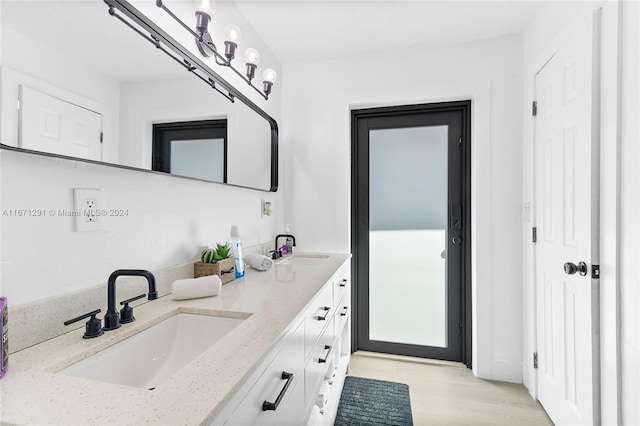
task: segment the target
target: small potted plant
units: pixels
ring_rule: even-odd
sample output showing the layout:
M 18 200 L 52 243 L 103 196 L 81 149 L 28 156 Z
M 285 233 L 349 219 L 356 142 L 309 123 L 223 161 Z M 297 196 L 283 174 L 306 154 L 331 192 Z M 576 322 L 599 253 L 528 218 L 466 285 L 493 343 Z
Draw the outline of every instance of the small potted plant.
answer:
M 202 251 L 201 258 L 201 262 L 194 262 L 194 277 L 196 278 L 209 275 L 218 275 L 223 283 L 224 284 L 235 279 L 235 261 L 232 257 L 231 248 L 226 244 L 222 244 L 217 243 L 215 248 L 209 248 Z

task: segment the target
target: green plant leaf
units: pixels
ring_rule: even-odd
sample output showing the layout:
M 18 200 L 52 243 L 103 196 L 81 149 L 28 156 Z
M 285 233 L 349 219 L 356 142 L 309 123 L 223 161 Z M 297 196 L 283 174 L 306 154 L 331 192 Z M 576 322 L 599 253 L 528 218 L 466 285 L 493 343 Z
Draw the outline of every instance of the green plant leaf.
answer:
M 216 252 L 215 254 L 215 249 L 204 249 L 201 256 L 201 261 L 204 263 L 215 263 L 214 259 Z
M 231 250 L 227 243 L 223 244 L 217 243 L 216 250 L 216 259 L 219 260 L 223 260 L 227 258 L 231 257 Z

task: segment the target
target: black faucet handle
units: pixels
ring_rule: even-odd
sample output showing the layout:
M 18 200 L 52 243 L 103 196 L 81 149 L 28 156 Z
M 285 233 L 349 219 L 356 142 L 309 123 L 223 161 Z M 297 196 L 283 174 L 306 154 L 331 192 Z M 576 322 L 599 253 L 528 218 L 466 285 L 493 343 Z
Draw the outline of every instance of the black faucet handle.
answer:
M 271 254 L 271 258 L 272 260 L 276 260 L 282 257 L 282 250 L 280 249 L 275 249 L 277 250 L 272 250 L 268 252 Z
M 82 338 L 88 339 L 97 337 L 103 334 L 102 321 L 95 316 L 101 312 L 100 308 L 96 310 L 68 320 L 64 322 L 65 327 L 66 326 L 79 321 L 86 318 L 90 318 L 85 324 L 85 332 Z
M 135 321 L 135 317 L 133 315 L 133 309 L 128 304 L 132 302 L 140 299 L 146 296 L 146 294 L 142 294 L 126 300 L 120 302 L 120 306 L 121 305 L 125 306 L 120 310 L 120 323 L 129 323 Z

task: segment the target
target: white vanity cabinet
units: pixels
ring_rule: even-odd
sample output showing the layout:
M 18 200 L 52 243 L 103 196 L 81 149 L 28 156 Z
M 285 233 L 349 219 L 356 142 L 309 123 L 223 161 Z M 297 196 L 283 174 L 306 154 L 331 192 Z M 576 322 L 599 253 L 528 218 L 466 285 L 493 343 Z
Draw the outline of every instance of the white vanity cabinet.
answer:
M 220 424 L 215 420 L 213 424 L 238 425 L 254 425 L 297 424 L 304 415 L 304 387 L 303 370 L 304 344 L 304 329 L 303 324 L 298 324 L 296 328 L 282 340 L 258 369 L 241 389 L 231 403 L 238 402 L 231 416 Z
M 324 380 L 327 384 L 323 397 L 321 398 L 324 402 L 320 411 L 323 415 L 318 419 L 309 419 L 309 425 L 332 425 L 335 418 L 349 362 L 351 351 L 351 298 L 350 269 L 348 264 L 340 268 L 333 279 L 333 303 L 335 310 L 333 321 L 333 342 L 331 350 L 331 363 L 324 376 Z
M 335 415 L 350 355 L 350 266 L 345 262 L 311 301 L 286 334 L 213 421 L 212 425 L 280 425 L 331 424 Z M 326 380 L 331 391 L 325 397 L 327 403 L 322 405 L 321 416 L 310 419 L 313 407 L 317 403 L 321 386 Z

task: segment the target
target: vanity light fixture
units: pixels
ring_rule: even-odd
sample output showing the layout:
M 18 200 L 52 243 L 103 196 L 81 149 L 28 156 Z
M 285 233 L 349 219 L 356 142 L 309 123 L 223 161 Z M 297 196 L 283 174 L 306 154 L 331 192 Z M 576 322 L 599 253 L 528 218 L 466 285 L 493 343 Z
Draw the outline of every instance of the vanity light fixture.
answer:
M 247 67 L 246 76 L 250 82 L 255 76 L 255 72 L 258 64 L 260 60 L 260 55 L 258 51 L 254 48 L 248 48 L 244 54 L 245 62 Z
M 156 5 L 163 10 L 194 36 L 197 47 L 201 55 L 208 58 L 213 56 L 217 64 L 231 69 L 255 90 L 267 101 L 270 94 L 277 75 L 273 69 L 266 69 L 263 74 L 263 90 L 261 90 L 252 83 L 260 57 L 257 49 L 249 48 L 245 52 L 246 75 L 237 70 L 231 63 L 234 57 L 242 36 L 239 28 L 235 25 L 231 24 L 225 27 L 224 34 L 224 55 L 220 54 L 208 30 L 208 26 L 216 9 L 215 0 L 197 0 L 197 5 L 195 13 L 196 19 L 195 31 L 188 26 L 165 5 L 163 0 L 156 0 Z
M 196 15 L 196 31 L 199 37 L 196 40 L 196 44 L 200 54 L 206 57 L 209 57 L 213 55 L 210 50 L 205 47 L 209 44 L 215 49 L 216 49 L 211 36 L 208 31 L 208 25 L 216 9 L 216 1 L 204 0 L 199 3 L 199 7 L 196 8 L 195 17 Z M 157 2 L 158 7 L 162 7 L 162 2 Z
M 271 92 L 272 87 L 275 82 L 277 78 L 277 74 L 275 70 L 269 68 L 264 71 L 263 75 L 264 93 L 268 96 Z
M 229 63 L 234 59 L 235 55 L 235 51 L 241 38 L 241 31 L 236 25 L 231 24 L 226 27 L 224 31 L 225 39 L 225 56 Z

